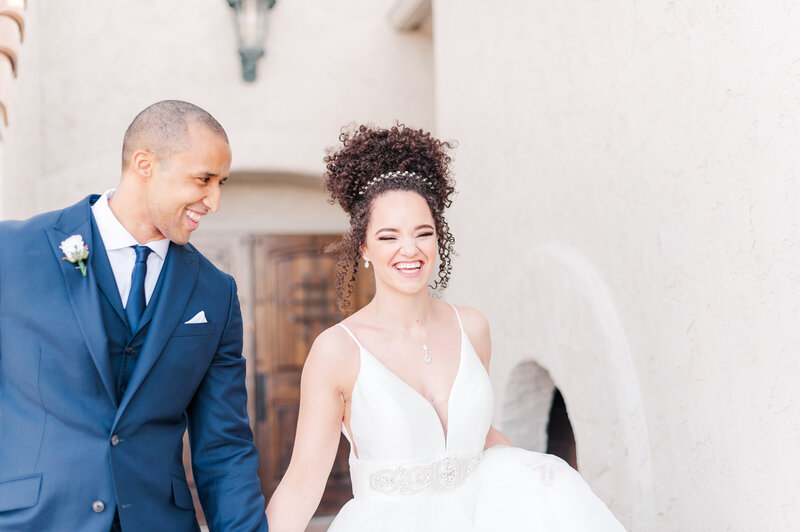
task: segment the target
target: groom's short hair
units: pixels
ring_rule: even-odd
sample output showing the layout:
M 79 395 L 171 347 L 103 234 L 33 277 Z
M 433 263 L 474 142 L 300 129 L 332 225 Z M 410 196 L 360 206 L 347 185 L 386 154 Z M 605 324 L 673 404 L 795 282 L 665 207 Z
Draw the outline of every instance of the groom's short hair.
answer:
M 124 171 L 136 150 L 142 149 L 148 151 L 161 161 L 166 161 L 175 153 L 184 149 L 188 148 L 188 125 L 193 124 L 198 124 L 217 134 L 228 143 L 228 137 L 223 128 L 213 116 L 202 108 L 188 102 L 179 100 L 164 100 L 151 105 L 139 113 L 133 120 L 127 129 L 124 136 L 122 154 L 122 166 Z

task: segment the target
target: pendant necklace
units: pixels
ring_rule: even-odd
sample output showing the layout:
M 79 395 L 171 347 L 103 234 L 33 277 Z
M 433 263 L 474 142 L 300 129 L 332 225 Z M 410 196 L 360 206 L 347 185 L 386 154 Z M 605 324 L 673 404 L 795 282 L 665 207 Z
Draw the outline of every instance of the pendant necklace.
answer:
M 430 364 L 432 360 L 429 354 L 428 348 L 427 344 L 423 344 L 422 348 L 424 352 L 424 356 L 423 359 L 426 364 Z

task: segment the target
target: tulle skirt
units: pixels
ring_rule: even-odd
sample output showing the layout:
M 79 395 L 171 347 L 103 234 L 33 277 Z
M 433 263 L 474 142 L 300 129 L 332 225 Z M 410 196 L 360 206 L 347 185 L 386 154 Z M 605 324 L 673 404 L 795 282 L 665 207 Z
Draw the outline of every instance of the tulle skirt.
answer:
M 529 531 L 533 532 L 620 531 L 624 529 L 604 504 L 591 490 L 578 473 L 556 456 L 499 446 L 487 450 L 475 471 L 459 487 L 443 492 L 429 491 L 411 494 L 383 495 L 367 499 L 353 499 L 346 503 L 329 528 L 329 532 L 470 532 Z

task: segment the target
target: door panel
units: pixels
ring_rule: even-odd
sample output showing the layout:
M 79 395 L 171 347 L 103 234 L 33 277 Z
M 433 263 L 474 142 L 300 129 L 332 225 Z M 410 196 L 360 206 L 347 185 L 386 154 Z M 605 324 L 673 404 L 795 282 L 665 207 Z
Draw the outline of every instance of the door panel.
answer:
M 316 235 L 265 236 L 254 239 L 254 264 L 256 363 L 257 402 L 263 409 L 256 413 L 256 439 L 261 457 L 260 474 L 265 497 L 271 495 L 284 473 L 291 457 L 299 407 L 299 389 L 302 366 L 316 336 L 343 318 L 338 310 L 335 283 L 336 258 L 324 254 L 323 249 L 340 237 Z M 348 466 L 349 444 L 341 437 L 336 459 L 317 513 L 323 515 L 334 513 L 352 496 Z M 352 298 L 354 308 L 362 306 L 371 298 L 369 278 L 358 279 Z

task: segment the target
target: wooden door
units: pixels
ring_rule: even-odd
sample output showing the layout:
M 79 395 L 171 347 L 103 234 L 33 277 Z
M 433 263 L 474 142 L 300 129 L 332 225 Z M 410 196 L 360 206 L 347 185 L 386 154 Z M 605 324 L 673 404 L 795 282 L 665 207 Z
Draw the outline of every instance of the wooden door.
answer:
M 265 496 L 269 499 L 283 475 L 291 457 L 299 408 L 300 375 L 305 360 L 316 335 L 344 318 L 337 310 L 335 280 L 335 258 L 325 254 L 322 250 L 340 236 L 304 235 L 258 237 L 254 240 L 253 253 L 254 274 L 255 370 L 255 435 L 260 457 L 259 472 Z M 348 467 L 349 445 L 342 436 L 336 458 L 317 515 L 335 514 L 352 495 Z M 365 275 L 359 278 L 351 298 L 353 311 L 366 304 L 372 296 L 370 279 Z

